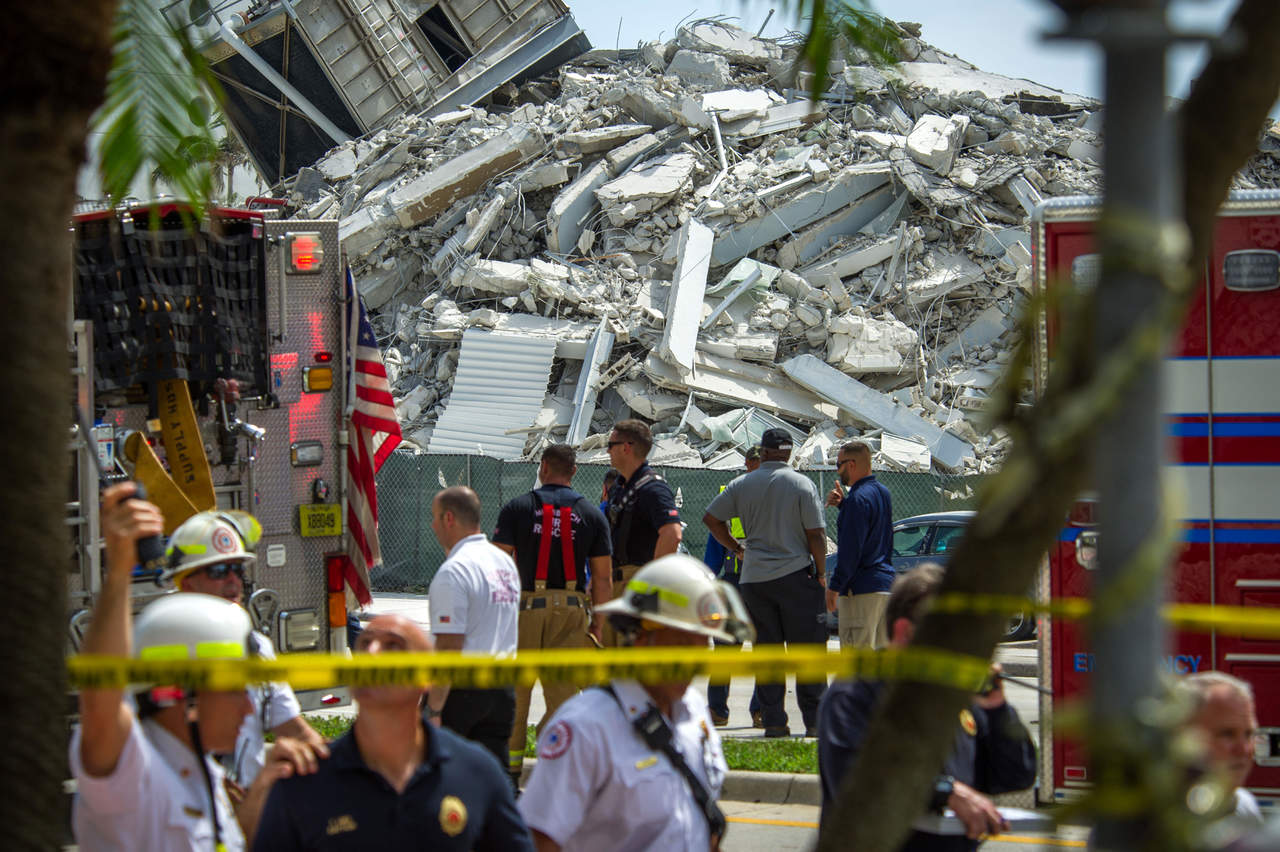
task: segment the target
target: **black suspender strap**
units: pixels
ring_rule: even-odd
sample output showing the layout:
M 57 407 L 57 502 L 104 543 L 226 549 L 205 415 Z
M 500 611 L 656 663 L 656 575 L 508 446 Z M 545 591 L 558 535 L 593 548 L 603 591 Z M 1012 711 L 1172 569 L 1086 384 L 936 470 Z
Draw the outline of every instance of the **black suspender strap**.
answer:
M 630 533 L 634 512 L 632 511 L 639 489 L 650 482 L 656 480 L 662 481 L 662 477 L 650 469 L 642 476 L 627 485 L 619 494 L 619 498 L 616 502 L 611 499 L 608 505 L 611 525 L 618 527 L 617 545 L 614 554 L 614 565 L 631 564 L 629 548 Z M 649 561 L 647 557 L 640 562 Z
M 723 838 L 727 827 L 726 818 L 708 789 L 692 770 L 681 753 L 674 746 L 673 733 L 657 707 L 650 703 L 645 713 L 632 719 L 632 725 L 646 746 L 665 755 L 673 766 L 684 778 L 707 823 L 712 838 Z M 612 696 L 626 717 L 625 706 L 610 683 L 600 687 Z

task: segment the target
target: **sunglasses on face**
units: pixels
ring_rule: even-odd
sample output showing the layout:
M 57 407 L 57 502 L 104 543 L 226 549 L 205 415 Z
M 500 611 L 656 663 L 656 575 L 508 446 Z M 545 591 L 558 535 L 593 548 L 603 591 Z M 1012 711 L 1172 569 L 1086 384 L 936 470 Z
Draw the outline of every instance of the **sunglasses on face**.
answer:
M 629 444 L 633 442 L 623 440 L 617 441 L 611 441 L 607 442 L 607 448 L 611 449 L 616 446 L 625 444 Z
M 221 580 L 227 577 L 228 573 L 234 573 L 242 582 L 245 578 L 245 566 L 241 563 L 221 563 L 207 566 L 202 569 L 206 576 L 213 580 Z

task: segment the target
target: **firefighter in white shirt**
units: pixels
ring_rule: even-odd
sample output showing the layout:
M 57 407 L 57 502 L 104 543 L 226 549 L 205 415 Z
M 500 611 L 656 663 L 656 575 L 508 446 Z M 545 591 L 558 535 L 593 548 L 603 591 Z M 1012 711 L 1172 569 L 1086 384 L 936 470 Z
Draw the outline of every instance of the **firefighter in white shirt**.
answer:
M 161 684 L 138 694 L 136 712 L 121 688 L 85 688 L 80 691 L 80 724 L 70 742 L 70 768 L 78 783 L 72 822 L 79 848 L 88 852 L 103 850 L 234 852 L 245 849 L 244 836 L 224 787 L 221 768 L 210 754 L 230 750 L 251 703 L 245 690 L 195 692 Z M 155 505 L 131 498 L 136 486 L 128 482 L 108 489 L 102 496 L 102 529 L 106 544 L 106 574 L 82 651 L 87 654 L 137 657 L 144 660 L 244 659 L 250 626 L 248 615 L 239 606 L 205 594 L 168 595 L 148 605 L 139 615 L 135 630 L 130 610 L 131 573 L 137 561 L 136 540 L 162 532 L 163 518 Z M 282 740 L 249 793 L 257 796 L 280 776 L 315 771 L 315 755 L 292 740 Z
M 718 849 L 726 824 L 716 802 L 727 769 L 718 735 L 709 718 L 706 699 L 686 681 L 652 685 L 617 679 L 606 687 L 584 691 L 564 704 L 539 737 L 537 765 L 518 804 L 539 850 L 613 850 L 617 852 Z M 705 646 L 711 637 L 727 642 L 749 641 L 755 633 L 734 588 L 714 578 L 703 563 L 685 554 L 672 554 L 650 562 L 635 574 L 620 597 L 600 607 L 627 643 L 636 647 Z

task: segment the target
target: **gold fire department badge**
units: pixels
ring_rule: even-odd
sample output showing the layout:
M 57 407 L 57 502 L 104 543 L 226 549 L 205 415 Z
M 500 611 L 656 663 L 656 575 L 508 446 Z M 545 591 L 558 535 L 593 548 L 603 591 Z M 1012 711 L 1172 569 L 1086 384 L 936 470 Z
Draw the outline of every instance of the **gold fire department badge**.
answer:
M 465 828 L 467 820 L 467 811 L 465 805 L 458 797 L 450 795 L 444 797 L 441 803 L 439 818 L 441 827 L 445 834 L 451 837 L 459 835 Z
M 976 735 L 977 731 L 976 721 L 971 711 L 967 708 L 960 710 L 959 719 L 962 728 L 968 736 L 972 736 Z

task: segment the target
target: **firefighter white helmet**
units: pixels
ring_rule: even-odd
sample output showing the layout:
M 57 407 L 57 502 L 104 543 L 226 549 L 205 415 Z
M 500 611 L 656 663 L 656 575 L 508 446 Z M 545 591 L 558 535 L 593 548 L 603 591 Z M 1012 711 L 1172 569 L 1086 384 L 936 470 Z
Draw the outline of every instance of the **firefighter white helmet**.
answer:
M 138 614 L 134 630 L 134 657 L 145 660 L 246 659 L 251 622 L 243 607 L 214 596 L 197 593 L 168 594 L 151 603 Z
M 166 552 L 167 563 L 160 582 L 176 582 L 190 572 L 209 565 L 228 563 L 252 563 L 257 559 L 252 551 L 261 535 L 261 526 L 250 514 L 234 511 L 205 511 L 194 515 L 179 526 L 170 537 Z
M 737 591 L 730 584 L 717 580 L 702 562 L 686 554 L 675 553 L 659 558 L 643 566 L 628 583 L 619 597 L 595 609 L 607 615 L 616 628 L 625 633 L 634 633 L 646 622 L 711 637 L 726 642 L 742 642 L 754 640 L 755 632 Z

